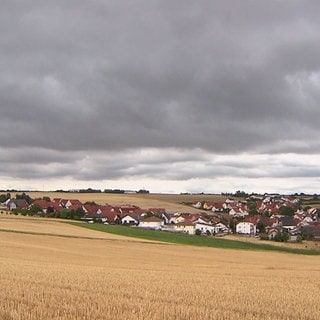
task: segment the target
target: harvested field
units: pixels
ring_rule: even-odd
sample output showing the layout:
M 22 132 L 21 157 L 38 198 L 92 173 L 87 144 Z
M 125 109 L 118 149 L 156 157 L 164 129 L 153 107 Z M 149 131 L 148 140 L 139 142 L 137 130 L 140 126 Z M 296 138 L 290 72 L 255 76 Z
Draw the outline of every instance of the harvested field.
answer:
M 114 235 L 112 239 L 104 238 L 110 235 L 44 219 L 41 227 L 38 220 L 28 220 L 28 224 L 23 220 L 16 221 L 16 230 L 29 232 L 33 234 L 10 232 L 14 219 L 0 219 L 0 229 L 8 229 L 0 234 L 0 288 L 0 319 L 10 320 L 59 319 L 252 319 L 319 319 L 320 315 L 318 298 L 320 278 L 320 262 L 319 257 L 274 253 L 218 249 L 136 241 Z M 68 238 L 56 236 L 70 233 L 77 236 Z M 37 230 L 43 232 L 54 232 L 54 235 L 37 234 Z
M 107 233 L 98 232 L 94 230 L 84 229 L 71 225 L 62 220 L 56 219 L 51 219 L 32 217 L 19 217 L 2 214 L 0 214 L 0 231 L 5 232 L 24 233 L 38 235 L 47 235 L 67 237 L 73 238 L 106 239 L 112 240 L 113 239 L 119 240 L 134 241 L 132 238 L 123 236 L 115 235 Z M 147 242 L 151 241 L 145 240 Z
M 197 195 L 163 194 L 123 194 L 101 193 L 69 193 L 47 192 L 26 192 L 30 197 L 34 199 L 46 196 L 53 198 L 77 199 L 83 202 L 89 201 L 93 201 L 99 204 L 105 204 L 107 203 L 112 205 L 121 204 L 129 204 L 138 206 L 142 208 L 147 208 L 158 207 L 165 208 L 169 212 L 199 212 L 199 210 L 190 206 L 184 205 L 183 203 L 199 201 L 224 201 L 227 197 L 219 195 L 205 195 L 201 194 Z

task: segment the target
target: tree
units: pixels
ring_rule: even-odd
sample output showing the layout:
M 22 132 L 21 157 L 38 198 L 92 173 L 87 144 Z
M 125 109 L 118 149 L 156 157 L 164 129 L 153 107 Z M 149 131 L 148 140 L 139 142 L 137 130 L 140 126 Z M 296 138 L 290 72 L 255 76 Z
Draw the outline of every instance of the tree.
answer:
M 82 207 L 78 207 L 75 211 L 74 216 L 73 214 L 73 219 L 78 220 L 79 220 L 83 217 L 85 213 Z
M 263 222 L 259 221 L 257 224 L 257 230 L 259 230 L 259 233 L 265 233 L 265 224 Z
M 149 190 L 141 189 L 136 192 L 136 193 L 149 194 Z
M 37 204 L 32 204 L 29 209 L 29 212 L 32 214 L 39 214 L 37 213 L 42 212 L 42 208 Z
M 281 206 L 279 209 L 279 213 L 282 215 L 289 216 L 293 216 L 294 214 L 294 209 L 292 207 L 286 206 Z
M 253 201 L 248 203 L 249 214 L 252 215 L 256 215 L 258 214 L 256 202 Z
M 274 240 L 278 242 L 287 242 L 289 238 L 289 234 L 286 232 L 282 232 L 280 231 L 275 235 Z
M 234 195 L 236 197 L 241 197 L 245 198 L 248 197 L 248 194 L 244 191 L 237 190 Z
M 1 194 L 0 197 L 0 203 L 3 203 L 7 201 L 7 200 L 11 198 L 11 194 L 9 193 L 5 194 Z
M 22 194 L 16 194 L 16 199 L 23 199 L 27 201 L 29 205 L 30 204 L 31 204 L 33 200 L 30 196 L 23 192 Z
M 70 210 L 66 209 L 62 209 L 60 212 L 59 217 L 60 215 L 60 218 L 66 219 L 70 219 Z
M 229 224 L 230 230 L 231 228 L 232 233 L 236 233 L 236 226 L 237 220 L 233 218 L 233 219 L 230 220 Z

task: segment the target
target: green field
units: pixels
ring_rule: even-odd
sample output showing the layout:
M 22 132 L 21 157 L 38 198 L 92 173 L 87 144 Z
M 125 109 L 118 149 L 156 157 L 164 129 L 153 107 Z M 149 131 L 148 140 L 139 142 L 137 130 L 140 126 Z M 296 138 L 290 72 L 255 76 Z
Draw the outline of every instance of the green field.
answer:
M 73 222 L 68 222 L 72 224 L 94 230 L 114 234 L 131 237 L 150 240 L 172 243 L 196 246 L 213 247 L 218 248 L 229 249 L 252 250 L 264 250 L 309 255 L 320 255 L 320 252 L 315 251 L 313 250 L 299 249 L 275 246 L 263 243 L 252 243 L 233 240 L 204 236 L 195 236 L 159 231 L 148 230 L 132 227 L 112 225 L 94 224 L 89 224 Z

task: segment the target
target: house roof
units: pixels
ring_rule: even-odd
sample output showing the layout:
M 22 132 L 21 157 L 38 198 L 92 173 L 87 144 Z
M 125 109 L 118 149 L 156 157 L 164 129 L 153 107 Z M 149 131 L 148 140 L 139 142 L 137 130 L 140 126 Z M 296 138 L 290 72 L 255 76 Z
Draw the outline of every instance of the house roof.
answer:
M 297 219 L 292 218 L 294 217 L 288 216 L 284 216 L 286 217 L 281 217 L 280 220 L 282 224 L 282 226 L 296 226 L 300 221 Z
M 177 223 L 176 226 L 194 226 L 194 225 L 191 221 L 185 220 L 187 221 Z
M 27 208 L 29 206 L 28 202 L 24 199 L 10 199 L 10 200 L 7 205 L 10 206 L 11 203 L 14 203 L 17 207 L 18 208 Z
M 152 216 L 150 217 L 148 217 L 141 220 L 141 222 L 163 222 L 163 220 L 159 218 Z
M 138 221 L 141 219 L 141 216 L 137 214 L 131 213 L 125 213 L 127 214 L 122 214 L 121 216 L 121 220 L 127 217 L 130 217 L 135 220 Z

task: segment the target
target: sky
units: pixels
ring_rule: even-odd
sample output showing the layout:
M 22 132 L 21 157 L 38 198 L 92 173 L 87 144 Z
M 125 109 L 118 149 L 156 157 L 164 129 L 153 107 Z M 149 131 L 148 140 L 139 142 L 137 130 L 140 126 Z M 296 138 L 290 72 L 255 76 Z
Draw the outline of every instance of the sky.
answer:
M 220 193 L 241 190 L 248 192 L 320 193 L 320 7 L 318 1 L 307 0 L 223 0 L 169 0 L 57 0 L 53 1 L 33 0 L 0 0 L 0 189 L 39 190 L 76 189 L 83 188 L 140 190 L 145 188 L 151 192 L 171 193 L 190 192 Z

